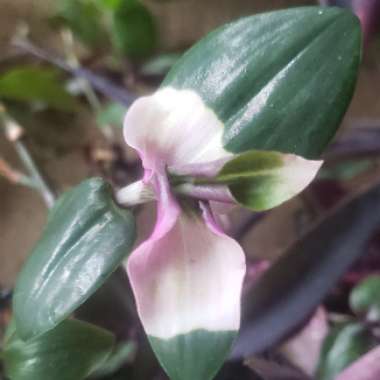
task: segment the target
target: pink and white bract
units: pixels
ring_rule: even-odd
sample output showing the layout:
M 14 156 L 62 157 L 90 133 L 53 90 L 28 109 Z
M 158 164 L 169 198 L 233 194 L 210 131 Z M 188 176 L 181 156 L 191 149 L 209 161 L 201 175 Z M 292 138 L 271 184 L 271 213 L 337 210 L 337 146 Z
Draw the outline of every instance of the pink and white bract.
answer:
M 215 176 L 227 161 L 233 158 L 233 154 L 225 150 L 222 144 L 223 124 L 212 110 L 206 106 L 198 94 L 192 91 L 164 88 L 152 95 L 137 100 L 130 108 L 125 118 L 124 135 L 126 143 L 138 151 L 145 171 L 142 185 L 152 190 L 157 201 L 157 215 L 156 224 L 150 237 L 131 254 L 126 265 L 136 300 L 139 315 L 156 355 L 171 378 L 175 380 L 206 380 L 213 377 L 227 356 L 240 324 L 240 299 L 245 270 L 245 257 L 242 249 L 236 241 L 226 235 L 218 224 L 207 199 L 202 195 L 198 201 L 181 198 L 170 183 L 170 174 L 182 174 L 187 167 L 187 175 L 203 173 L 209 176 Z M 286 182 L 286 168 L 290 156 L 302 161 L 301 170 L 311 168 L 306 179 L 289 184 L 291 191 L 287 198 L 302 190 L 312 179 L 320 166 L 319 162 L 305 160 L 296 156 L 285 155 L 281 186 Z M 225 185 L 226 201 L 234 200 Z

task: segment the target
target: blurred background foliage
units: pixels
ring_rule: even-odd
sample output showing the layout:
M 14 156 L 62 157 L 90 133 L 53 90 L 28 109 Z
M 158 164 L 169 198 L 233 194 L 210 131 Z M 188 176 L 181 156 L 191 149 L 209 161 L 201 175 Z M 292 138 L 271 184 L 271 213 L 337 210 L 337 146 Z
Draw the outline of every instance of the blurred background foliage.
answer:
M 118 187 L 139 177 L 140 169 L 134 152 L 126 149 L 121 137 L 122 117 L 130 102 L 136 97 L 154 90 L 184 50 L 213 28 L 241 16 L 298 5 L 315 5 L 317 1 L 297 0 L 43 0 L 2 0 L 0 15 L 0 118 L 14 126 L 0 135 L 0 333 L 12 318 L 9 304 L 16 275 L 46 222 L 48 200 L 89 176 L 101 175 Z M 365 45 L 359 81 L 354 98 L 339 135 L 325 155 L 326 163 L 317 180 L 301 196 L 270 212 L 255 215 L 239 210 L 232 215 L 229 230 L 243 245 L 252 270 L 248 271 L 243 319 L 247 339 L 236 342 L 248 358 L 245 362 L 233 359 L 224 366 L 217 379 L 310 379 L 316 376 L 322 380 L 333 379 L 347 366 L 378 345 L 380 320 L 380 189 L 380 0 L 320 1 L 324 4 L 348 7 L 360 17 L 364 31 Z M 135 314 L 127 278 L 122 271 L 118 271 L 77 313 L 77 317 L 112 331 L 116 336 L 117 344 L 108 360 L 90 377 L 100 379 L 166 379 L 145 339 Z M 250 336 L 264 330 L 258 317 L 249 312 L 253 308 L 265 317 L 276 315 L 275 324 L 281 326 L 274 340 L 256 348 L 252 346 Z M 261 295 L 248 297 L 259 272 L 276 260 L 291 273 L 297 272 L 290 283 L 286 270 L 276 272 L 276 266 Z M 150 230 L 153 210 L 148 206 L 138 210 L 140 240 Z M 279 296 L 295 304 L 296 315 L 277 308 Z M 29 183 L 26 174 L 36 168 L 42 182 Z M 265 289 L 272 289 L 272 302 L 259 304 Z M 310 298 L 309 306 L 304 304 L 296 297 L 300 294 Z M 20 356 L 18 340 L 13 336 L 12 348 Z M 325 286 L 311 280 L 325 278 Z M 38 352 L 39 346 L 34 346 L 26 352 Z M 98 338 L 108 340 L 101 329 Z M 88 370 L 88 363 L 83 363 L 83 372 Z M 68 340 L 68 346 L 77 344 Z

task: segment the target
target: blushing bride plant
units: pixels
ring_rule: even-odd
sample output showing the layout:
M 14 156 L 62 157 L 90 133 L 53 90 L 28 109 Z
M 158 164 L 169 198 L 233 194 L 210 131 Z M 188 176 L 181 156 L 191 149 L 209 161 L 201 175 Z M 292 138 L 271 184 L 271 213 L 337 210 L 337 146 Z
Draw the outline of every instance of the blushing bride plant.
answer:
M 139 153 L 144 171 L 142 179 L 116 192 L 116 203 L 110 186 L 101 179 L 89 179 L 62 196 L 50 214 L 46 229 L 20 274 L 14 296 L 14 339 L 26 341 L 42 339 L 67 323 L 67 318 L 104 283 L 107 277 L 120 265 L 125 265 L 133 289 L 138 313 L 155 354 L 172 380 L 211 380 L 227 357 L 240 326 L 241 292 L 246 269 L 244 253 L 238 242 L 225 234 L 220 216 L 235 204 L 258 212 L 275 207 L 300 193 L 314 178 L 323 162 L 319 157 L 337 129 L 352 96 L 360 57 L 361 36 L 358 22 L 352 14 L 336 8 L 305 7 L 268 13 L 242 19 L 215 30 L 190 49 L 175 66 L 155 93 L 138 99 L 128 110 L 124 124 L 124 137 L 127 144 Z M 135 239 L 134 217 L 126 207 L 155 200 L 157 211 L 156 222 L 151 235 L 129 254 Z M 93 357 L 89 354 L 83 362 L 85 375 L 92 371 Z M 10 371 L 18 372 L 15 364 Z
M 142 98 L 134 103 L 126 115 L 124 133 L 127 143 L 138 151 L 144 167 L 144 177 L 141 184 L 142 192 L 151 190 L 157 200 L 157 220 L 152 235 L 133 252 L 127 262 L 128 275 L 133 288 L 140 317 L 153 348 L 170 377 L 174 379 L 211 378 L 223 361 L 239 328 L 240 320 L 240 295 L 245 272 L 245 256 L 239 244 L 225 234 L 212 209 L 213 202 L 230 204 L 237 201 L 233 195 L 236 182 L 239 191 L 242 185 L 234 176 L 244 177 L 244 171 L 236 171 L 235 165 L 244 165 L 247 160 L 250 165 L 248 175 L 256 177 L 248 190 L 252 208 L 265 209 L 281 203 L 300 192 L 315 176 L 323 161 L 306 160 L 295 155 L 272 152 L 251 151 L 235 156 L 223 148 L 222 142 L 223 124 L 195 92 L 165 87 L 151 96 Z M 176 186 L 170 184 L 170 174 L 180 178 L 184 172 L 187 177 Z M 129 188 L 119 194 L 119 199 L 123 201 Z M 213 355 L 213 361 L 203 360 L 211 351 Z M 196 201 L 188 201 L 186 195 L 190 195 Z M 217 184 L 207 184 L 209 179 Z

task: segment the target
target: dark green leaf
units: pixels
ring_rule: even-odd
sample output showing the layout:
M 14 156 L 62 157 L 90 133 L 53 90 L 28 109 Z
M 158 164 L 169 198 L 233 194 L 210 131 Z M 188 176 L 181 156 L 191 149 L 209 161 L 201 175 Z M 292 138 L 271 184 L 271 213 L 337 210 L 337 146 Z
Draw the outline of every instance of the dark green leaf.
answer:
M 121 128 L 123 124 L 123 121 L 127 108 L 122 105 L 118 103 L 110 103 L 104 106 L 102 110 L 98 112 L 97 117 L 97 122 L 100 127 L 103 127 L 107 125 L 110 125 Z
M 124 365 L 132 359 L 135 353 L 136 349 L 136 345 L 131 342 L 123 342 L 116 346 L 113 351 L 105 362 L 101 366 L 96 369 L 92 375 L 93 377 L 100 378 L 114 374 L 116 372 Z
M 47 106 L 61 110 L 73 110 L 75 106 L 75 100 L 64 88 L 59 80 L 57 71 L 52 69 L 33 66 L 16 67 L 0 75 L 0 98 L 10 100 L 32 102 L 44 102 Z
M 366 315 L 367 319 L 374 321 L 380 321 L 380 275 L 372 275 L 367 278 L 354 288 L 351 293 L 349 299 L 352 310 L 361 315 Z
M 134 219 L 130 212 L 117 206 L 112 199 L 112 188 L 99 177 L 85 181 L 61 197 L 49 215 L 48 222 L 42 236 L 24 266 L 18 278 L 14 294 L 13 305 L 18 332 L 23 339 L 28 339 L 41 334 L 54 327 L 72 312 L 100 287 L 129 253 L 136 237 Z
M 137 0 L 123 0 L 113 14 L 112 33 L 112 39 L 117 50 L 122 54 L 132 58 L 143 58 L 152 54 L 157 44 L 156 29 L 155 23 L 153 18 L 149 11 Z
M 318 380 L 334 380 L 339 373 L 350 364 L 375 346 L 376 342 L 374 338 L 370 334 L 363 326 L 357 323 L 351 323 L 339 328 L 331 333 L 326 339 L 322 352 L 318 370 Z
M 370 236 L 380 227 L 380 184 L 341 206 L 324 219 L 293 246 L 275 263 L 266 271 L 254 286 L 247 294 L 244 301 L 243 320 L 241 331 L 234 348 L 233 357 L 241 357 L 263 351 L 272 346 L 304 322 L 343 274 L 358 257 L 366 252 L 366 245 Z
M 99 47 L 104 46 L 107 40 L 107 36 L 102 21 L 102 13 L 94 1 L 82 0 L 61 0 L 57 3 L 59 4 L 57 16 L 58 20 L 64 23 L 67 27 L 71 29 L 75 36 L 85 44 L 91 47 Z
M 305 7 L 273 12 L 245 18 L 221 27 L 204 38 L 185 54 L 169 73 L 163 84 L 179 89 L 194 89 L 225 123 L 224 143 L 227 148 L 235 153 L 251 149 L 268 150 L 292 153 L 308 158 L 315 158 L 319 156 L 335 133 L 351 99 L 357 75 L 361 49 L 361 34 L 358 19 L 350 12 L 336 8 Z
M 114 337 L 107 331 L 77 320 L 66 320 L 52 330 L 41 336 L 27 342 L 20 339 L 15 329 L 10 335 L 4 349 L 4 363 L 7 376 L 12 380 L 80 380 L 86 377 L 108 357 L 112 350 L 114 343 Z
M 137 314 L 132 291 L 125 268 L 119 267 L 95 293 L 82 305 L 75 311 L 75 315 L 78 319 L 83 320 L 114 332 L 118 339 L 126 339 L 129 335 L 130 327 L 136 322 Z

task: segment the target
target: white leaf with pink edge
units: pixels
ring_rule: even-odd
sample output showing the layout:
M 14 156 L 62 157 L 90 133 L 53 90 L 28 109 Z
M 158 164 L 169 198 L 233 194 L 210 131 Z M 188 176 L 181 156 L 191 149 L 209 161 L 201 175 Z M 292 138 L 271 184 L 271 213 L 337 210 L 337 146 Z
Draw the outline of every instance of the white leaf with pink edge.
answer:
M 140 98 L 132 104 L 126 115 L 124 123 L 124 137 L 127 143 L 138 151 L 145 169 L 155 171 L 157 163 L 162 162 L 167 166 L 178 166 L 205 163 L 224 159 L 233 155 L 223 148 L 222 139 L 224 128 L 222 123 L 211 109 L 206 106 L 201 98 L 196 92 L 189 90 L 178 90 L 168 87 L 157 91 L 152 95 Z
M 163 339 L 167 339 L 201 329 L 212 331 L 237 331 L 240 324 L 240 300 L 242 284 L 245 273 L 245 258 L 242 249 L 236 241 L 221 232 L 215 224 L 208 212 L 204 211 L 205 220 L 195 215 L 189 216 L 182 212 L 175 221 L 171 216 L 162 218 L 151 237 L 133 252 L 128 261 L 127 269 L 135 295 L 139 314 L 147 335 Z

